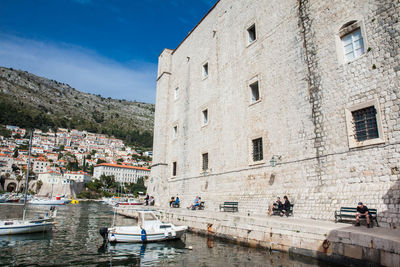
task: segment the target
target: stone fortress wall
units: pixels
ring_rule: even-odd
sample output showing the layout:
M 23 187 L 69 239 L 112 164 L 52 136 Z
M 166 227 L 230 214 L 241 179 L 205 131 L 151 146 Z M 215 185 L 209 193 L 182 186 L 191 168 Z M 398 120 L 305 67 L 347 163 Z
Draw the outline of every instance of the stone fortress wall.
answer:
M 295 206 L 295 217 L 333 220 L 333 212 L 341 206 L 355 206 L 359 200 L 372 208 L 377 208 L 383 226 L 400 227 L 400 81 L 400 2 L 390 0 L 372 1 L 358 0 L 347 1 L 290 0 L 282 1 L 252 0 L 220 0 L 196 27 L 175 50 L 165 49 L 159 57 L 155 122 L 153 165 L 148 189 L 158 205 L 166 206 L 171 195 L 179 195 L 184 206 L 190 204 L 197 194 L 206 202 L 206 209 L 217 210 L 219 204 L 225 201 L 239 201 L 239 211 L 254 214 L 264 213 L 275 196 L 287 195 Z M 375 107 L 379 138 L 362 142 L 355 142 L 352 111 L 369 106 Z M 360 28 L 364 43 L 364 54 L 345 63 L 341 35 L 348 28 Z M 261 161 L 253 162 L 251 141 L 262 137 L 263 157 Z M 258 80 L 260 99 L 252 104 L 250 85 Z M 248 28 L 255 24 L 256 40 L 249 44 Z M 208 171 L 202 171 L 202 156 L 208 152 Z M 207 108 L 208 122 L 204 126 L 202 112 Z M 177 163 L 177 174 L 172 176 L 173 162 Z M 205 78 L 203 65 L 208 64 L 208 76 Z M 278 160 L 276 166 L 270 163 L 272 157 Z

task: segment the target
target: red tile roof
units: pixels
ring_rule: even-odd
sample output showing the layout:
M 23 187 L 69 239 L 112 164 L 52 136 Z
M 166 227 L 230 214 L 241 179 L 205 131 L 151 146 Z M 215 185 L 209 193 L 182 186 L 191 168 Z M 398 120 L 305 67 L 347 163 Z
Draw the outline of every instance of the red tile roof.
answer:
M 111 167 L 124 168 L 133 169 L 149 171 L 151 170 L 143 167 L 129 166 L 114 164 L 106 163 L 102 163 L 97 165 L 96 164 L 96 168 L 98 166 L 106 166 Z

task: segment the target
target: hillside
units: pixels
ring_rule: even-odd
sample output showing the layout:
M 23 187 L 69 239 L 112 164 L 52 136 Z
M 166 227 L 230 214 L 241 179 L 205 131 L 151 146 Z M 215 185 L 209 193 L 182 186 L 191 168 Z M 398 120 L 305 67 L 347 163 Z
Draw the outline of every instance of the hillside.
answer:
M 0 124 L 17 125 L 21 127 L 33 127 L 43 129 L 59 127 L 73 129 L 86 130 L 90 132 L 107 134 L 122 139 L 128 144 L 136 145 L 148 148 L 152 147 L 152 136 L 154 117 L 154 105 L 150 104 L 107 98 L 79 91 L 66 84 L 40 77 L 27 72 L 0 67 Z

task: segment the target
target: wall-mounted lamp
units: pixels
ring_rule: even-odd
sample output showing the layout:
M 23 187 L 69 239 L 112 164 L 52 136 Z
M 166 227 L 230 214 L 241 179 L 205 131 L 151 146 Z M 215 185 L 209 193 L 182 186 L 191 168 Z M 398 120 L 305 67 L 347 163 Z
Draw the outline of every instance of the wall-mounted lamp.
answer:
M 270 165 L 273 167 L 275 167 L 277 163 L 278 160 L 282 160 L 281 159 L 282 156 L 278 155 L 273 155 L 270 161 Z

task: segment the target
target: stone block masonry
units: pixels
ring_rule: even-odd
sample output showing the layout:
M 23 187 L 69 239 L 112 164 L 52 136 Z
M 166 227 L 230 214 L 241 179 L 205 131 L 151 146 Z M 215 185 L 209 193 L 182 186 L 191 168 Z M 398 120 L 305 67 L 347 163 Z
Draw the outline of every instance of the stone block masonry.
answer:
M 165 209 L 159 211 L 162 219 L 179 225 L 188 225 L 193 232 L 223 238 L 236 243 L 263 248 L 267 250 L 276 250 L 313 257 L 322 260 L 353 266 L 400 266 L 400 231 L 384 228 L 369 229 L 365 227 L 355 228 L 346 224 L 304 219 L 258 216 L 249 216 L 243 213 L 239 214 L 225 212 L 191 211 L 179 209 Z
M 360 200 L 369 207 L 378 209 L 379 221 L 383 227 L 400 228 L 400 22 L 400 2 L 390 0 L 372 1 L 352 0 L 346 1 L 290 0 L 286 1 L 246 0 L 220 0 L 175 50 L 165 49 L 159 58 L 155 120 L 153 165 L 148 190 L 156 199 L 156 205 L 167 208 L 170 197 L 179 195 L 183 206 L 189 206 L 197 194 L 206 202 L 206 211 L 218 211 L 218 205 L 226 201 L 239 201 L 239 211 L 250 215 L 263 214 L 276 196 L 287 195 L 294 205 L 294 218 L 333 220 L 334 211 L 343 206 L 355 206 Z M 260 138 L 263 144 L 255 149 L 253 141 Z M 355 112 L 362 112 L 362 120 L 355 118 Z M 207 152 L 207 166 L 201 161 Z M 252 87 L 256 81 L 258 93 Z M 207 121 L 203 119 L 207 109 Z M 207 64 L 207 75 L 203 74 Z

